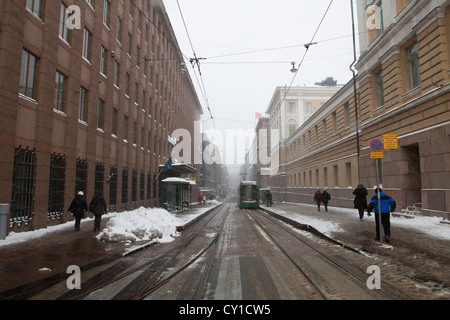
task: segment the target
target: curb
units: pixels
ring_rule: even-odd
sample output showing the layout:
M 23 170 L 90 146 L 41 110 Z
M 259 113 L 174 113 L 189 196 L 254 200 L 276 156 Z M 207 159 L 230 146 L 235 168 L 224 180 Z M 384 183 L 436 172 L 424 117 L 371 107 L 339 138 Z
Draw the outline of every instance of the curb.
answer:
M 260 207 L 260 209 L 279 220 L 280 220 L 298 229 L 309 232 L 321 238 L 334 244 L 342 247 L 353 252 L 360 254 L 363 254 L 358 250 L 345 244 L 338 241 L 326 235 L 319 231 L 311 225 L 303 224 L 274 212 L 264 208 Z

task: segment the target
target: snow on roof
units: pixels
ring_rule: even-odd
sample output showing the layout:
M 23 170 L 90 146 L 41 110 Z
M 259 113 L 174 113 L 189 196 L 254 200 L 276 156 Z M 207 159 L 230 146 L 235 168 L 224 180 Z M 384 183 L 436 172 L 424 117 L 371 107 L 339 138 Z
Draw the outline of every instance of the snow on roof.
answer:
M 190 182 L 185 179 L 181 178 L 171 177 L 172 178 L 167 178 L 161 181 L 162 182 L 175 182 L 188 184 Z

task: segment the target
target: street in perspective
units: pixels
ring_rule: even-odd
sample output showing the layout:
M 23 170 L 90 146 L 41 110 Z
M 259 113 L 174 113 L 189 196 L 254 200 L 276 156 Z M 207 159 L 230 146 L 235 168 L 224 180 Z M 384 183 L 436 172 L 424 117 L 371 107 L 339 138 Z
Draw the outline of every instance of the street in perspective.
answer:
M 395 301 L 450 300 L 450 2 L 445 0 L 320 1 L 288 0 L 272 1 L 134 0 L 0 1 L 0 143 L 0 300 L 143 300 L 172 318 L 194 316 L 210 318 L 255 316 L 278 317 L 299 307 L 294 303 L 330 300 Z

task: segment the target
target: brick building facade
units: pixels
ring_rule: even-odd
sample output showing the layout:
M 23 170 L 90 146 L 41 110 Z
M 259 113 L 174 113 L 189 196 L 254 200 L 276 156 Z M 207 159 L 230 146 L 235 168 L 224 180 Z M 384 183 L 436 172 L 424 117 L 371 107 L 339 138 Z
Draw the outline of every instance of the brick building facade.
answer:
M 110 210 L 124 211 L 142 206 L 151 207 L 158 205 L 158 184 L 155 178 L 159 172 L 159 166 L 168 160 L 173 146 L 168 139 L 175 129 L 183 128 L 194 134 L 194 122 L 200 119 L 202 109 L 189 75 L 181 70 L 184 59 L 178 45 L 167 14 L 161 0 L 78 0 L 74 1 L 4 0 L 0 2 L 0 154 L 0 203 L 10 203 L 10 231 L 18 232 L 41 228 L 72 219 L 67 209 L 77 191 L 84 191 L 89 202 L 95 191 L 103 191 Z
M 286 190 L 278 190 L 285 193 L 287 201 L 311 203 L 314 191 L 318 188 L 329 188 L 332 196 L 332 204 L 338 206 L 353 207 L 353 189 L 360 183 L 371 189 L 376 185 L 375 160 L 370 159 L 369 142 L 375 138 L 382 138 L 382 134 L 397 134 L 399 146 L 396 150 L 386 150 L 381 165 L 381 181 L 386 192 L 394 198 L 401 209 L 416 205 L 424 214 L 448 217 L 450 210 L 450 70 L 449 62 L 450 42 L 450 1 L 441 0 L 429 1 L 365 1 L 358 2 L 358 11 L 361 54 L 357 64 L 357 106 L 359 122 L 359 134 L 356 133 L 354 89 L 352 80 L 344 87 L 286 140 L 287 154 L 286 170 L 288 183 Z M 360 143 L 359 151 L 357 145 L 358 135 Z

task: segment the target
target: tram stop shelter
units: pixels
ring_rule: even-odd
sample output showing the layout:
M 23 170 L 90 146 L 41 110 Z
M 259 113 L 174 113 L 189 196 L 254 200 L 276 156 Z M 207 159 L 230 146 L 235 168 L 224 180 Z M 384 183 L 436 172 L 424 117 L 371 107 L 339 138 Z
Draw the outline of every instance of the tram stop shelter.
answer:
M 190 205 L 190 201 L 191 183 L 185 179 L 174 177 L 170 177 L 172 178 L 167 178 L 161 181 L 162 190 L 162 194 L 163 208 L 173 213 L 177 212 L 181 212 L 189 209 Z

